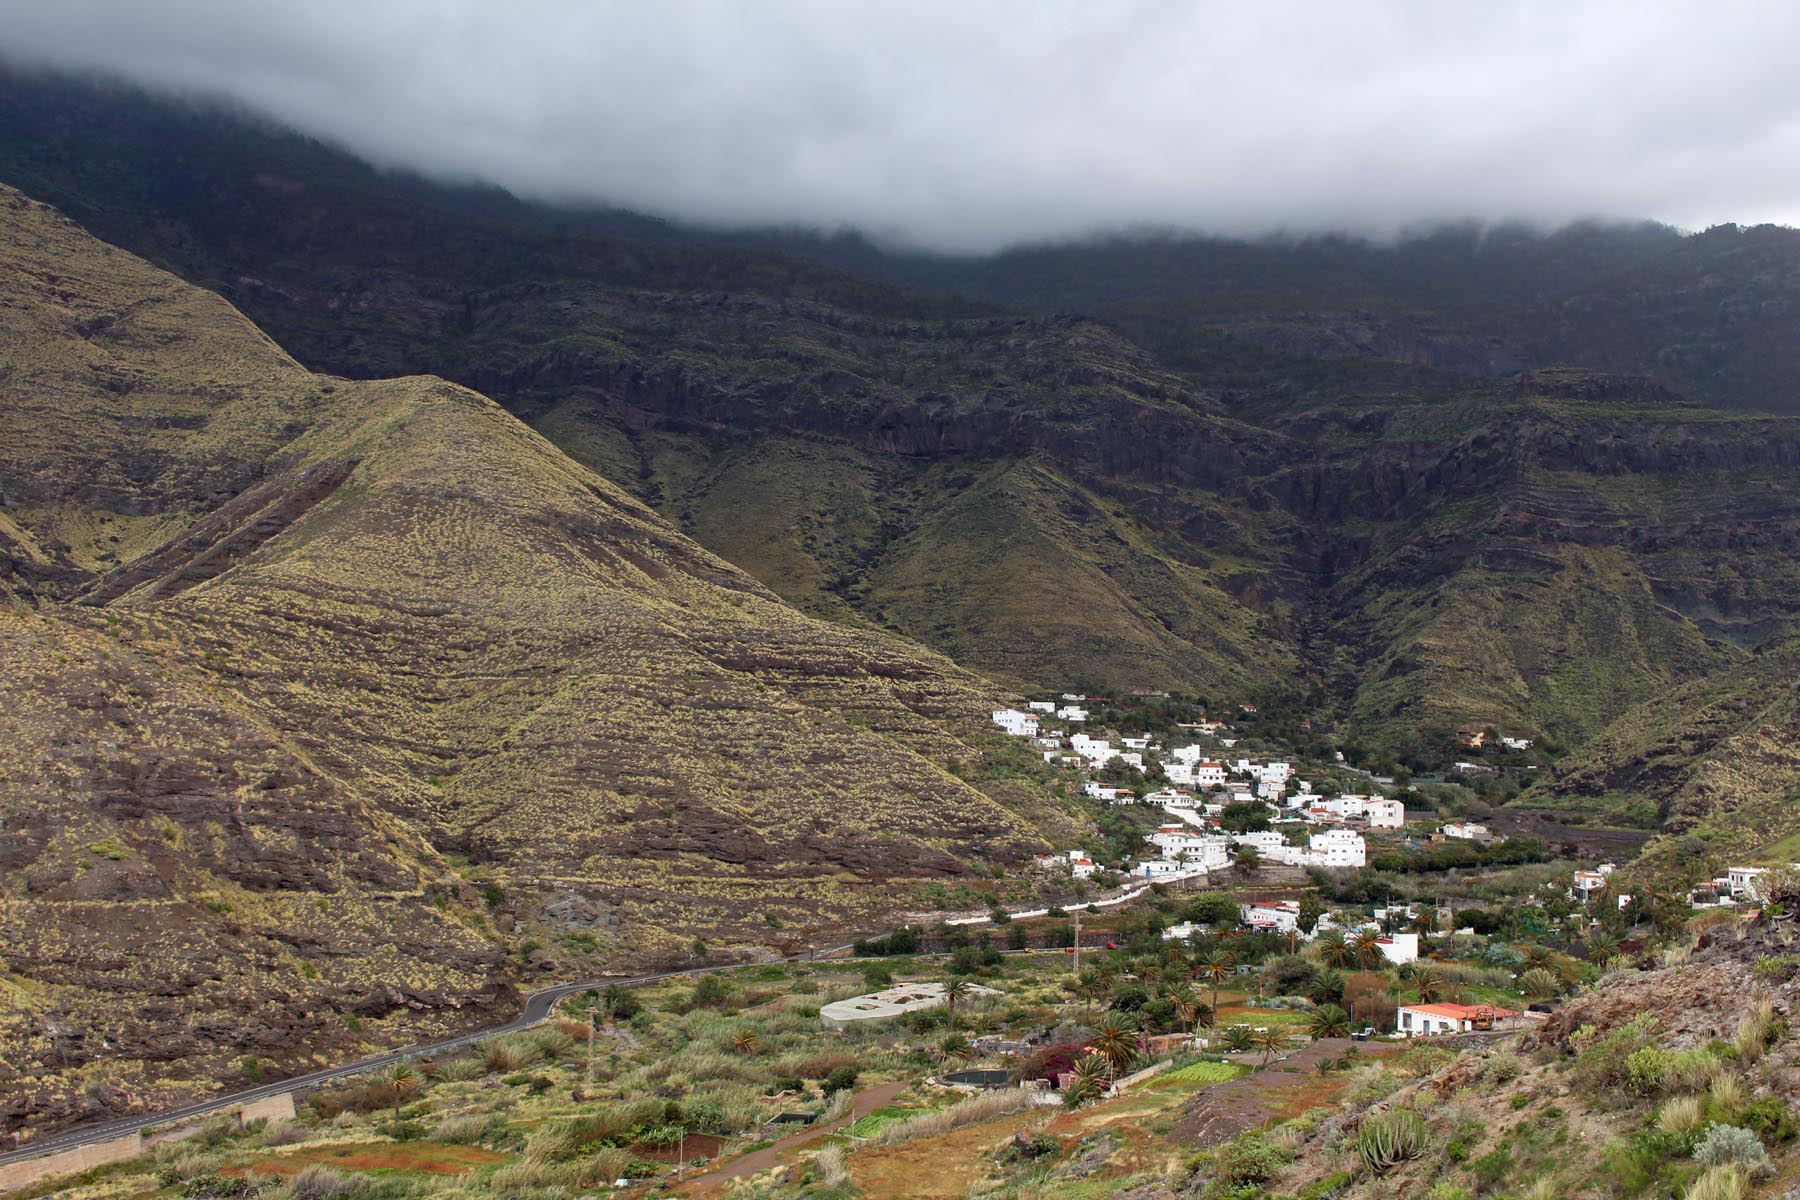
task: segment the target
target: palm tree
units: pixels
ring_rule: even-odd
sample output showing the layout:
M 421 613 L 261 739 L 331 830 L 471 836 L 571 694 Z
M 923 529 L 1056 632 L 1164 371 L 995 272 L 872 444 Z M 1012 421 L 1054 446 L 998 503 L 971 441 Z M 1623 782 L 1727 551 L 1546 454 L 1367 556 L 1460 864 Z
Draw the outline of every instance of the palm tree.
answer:
M 1556 973 L 1543 967 L 1531 967 L 1519 975 L 1518 984 L 1522 993 L 1533 1000 L 1545 1000 L 1554 995 L 1560 990 L 1561 982 Z
M 1355 962 L 1356 952 L 1341 928 L 1333 928 L 1320 935 L 1315 942 L 1321 962 L 1330 967 L 1340 969 L 1350 967 Z
M 1070 987 L 1070 991 L 1084 999 L 1086 1011 L 1091 1012 L 1094 1002 L 1110 993 L 1111 983 L 1097 968 L 1091 967 L 1084 969 Z
M 1216 950 L 1201 958 L 1195 967 L 1197 977 L 1207 980 L 1211 986 L 1212 1001 L 1210 1006 L 1212 1026 L 1217 1032 L 1218 995 L 1221 983 L 1235 975 L 1235 959 L 1228 951 Z
M 1602 929 L 1593 929 L 1588 932 L 1584 939 L 1583 957 L 1590 963 L 1602 962 L 1616 954 L 1619 946 L 1619 938 Z
M 948 1032 L 932 1050 L 932 1057 L 945 1065 L 960 1065 L 968 1060 L 973 1054 L 973 1048 L 965 1036 Z
M 1316 973 L 1304 987 L 1304 993 L 1314 1004 L 1333 1004 L 1342 1000 L 1346 985 L 1344 977 L 1337 970 L 1327 969 Z
M 1437 920 L 1435 910 L 1427 910 L 1419 913 L 1413 918 L 1411 923 L 1415 932 L 1423 939 L 1435 931 Z
M 1540 944 L 1533 944 L 1524 947 L 1523 952 L 1525 962 L 1528 968 L 1539 968 L 1549 970 L 1553 968 L 1557 957 L 1554 951 L 1548 947 Z
M 1197 1034 L 1200 1014 L 1206 1010 L 1206 1005 L 1190 992 L 1184 995 L 1172 998 L 1172 1002 L 1177 1018 L 1185 1029 L 1192 1035 Z
M 1106 1060 L 1115 1079 L 1120 1069 L 1129 1065 L 1138 1054 L 1135 1024 L 1123 1014 L 1108 1012 L 1097 1024 L 1089 1047 Z
M 1350 1033 L 1351 1018 L 1349 1014 L 1336 1004 L 1324 1004 L 1314 1009 L 1309 1019 L 1309 1034 L 1315 1038 L 1344 1037 Z
M 943 992 L 948 1018 L 948 1030 L 954 1034 L 955 1028 L 955 1012 L 958 1001 L 968 997 L 971 992 L 971 985 L 964 976 L 951 976 L 942 984 Z
M 1232 1052 L 1241 1052 L 1252 1048 L 1254 1041 L 1254 1032 L 1249 1026 L 1242 1024 L 1235 1024 L 1225 1029 L 1221 1036 L 1225 1050 Z
M 1380 947 L 1380 936 L 1376 931 L 1364 929 L 1355 934 L 1350 944 L 1357 964 L 1365 969 L 1378 965 L 1383 959 Z
M 730 1043 L 734 1051 L 747 1056 L 756 1053 L 760 1048 L 760 1038 L 754 1027 L 744 1026 L 733 1033 Z
M 408 1063 L 403 1061 L 392 1064 L 383 1074 L 382 1079 L 393 1092 L 394 1119 L 397 1124 L 400 1120 L 402 1103 L 406 1096 L 417 1088 L 419 1080 L 415 1069 Z
M 1108 1087 L 1108 1064 L 1102 1056 L 1096 1054 L 1084 1057 L 1073 1065 L 1063 1091 L 1063 1099 L 1066 1107 L 1074 1108 L 1101 1097 Z
M 1419 1003 L 1431 1003 L 1441 999 L 1447 988 L 1447 983 L 1441 972 L 1427 964 L 1419 963 L 1413 965 L 1412 981 L 1418 993 Z
M 1276 1053 L 1286 1049 L 1289 1044 L 1289 1037 L 1277 1025 L 1252 1030 L 1251 1043 L 1253 1047 L 1262 1049 L 1264 1053 L 1262 1064 L 1265 1067 Z

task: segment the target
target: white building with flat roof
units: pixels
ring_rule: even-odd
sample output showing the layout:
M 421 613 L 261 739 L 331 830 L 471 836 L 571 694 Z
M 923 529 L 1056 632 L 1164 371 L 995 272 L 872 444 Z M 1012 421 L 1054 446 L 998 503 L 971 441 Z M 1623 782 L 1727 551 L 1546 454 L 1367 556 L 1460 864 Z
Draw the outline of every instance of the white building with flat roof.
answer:
M 945 1003 L 944 984 L 938 980 L 901 985 L 824 1005 L 818 1011 L 825 1028 L 838 1029 L 857 1022 L 888 1020 L 916 1011 L 940 1007 Z M 965 1002 L 971 999 L 992 999 L 1002 994 L 996 989 L 971 984 Z
M 992 721 L 1010 735 L 1023 737 L 1037 737 L 1039 724 L 1038 716 L 1034 713 L 1009 708 L 992 712 Z

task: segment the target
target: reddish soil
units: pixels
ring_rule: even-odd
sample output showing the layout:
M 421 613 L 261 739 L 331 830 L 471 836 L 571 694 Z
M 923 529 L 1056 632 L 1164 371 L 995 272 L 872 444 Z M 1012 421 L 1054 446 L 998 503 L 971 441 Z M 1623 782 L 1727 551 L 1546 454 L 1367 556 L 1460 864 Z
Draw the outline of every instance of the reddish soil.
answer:
M 316 1147 L 267 1157 L 225 1173 L 290 1176 L 313 1164 L 323 1164 L 349 1171 L 399 1170 L 435 1175 L 463 1174 L 482 1166 L 505 1161 L 507 1156 L 477 1147 L 426 1142 L 403 1142 Z
M 1333 1100 L 1348 1081 L 1348 1072 L 1337 1072 L 1321 1076 L 1316 1067 L 1325 1059 L 1340 1057 L 1354 1044 L 1361 1055 L 1372 1057 L 1394 1052 L 1395 1047 L 1354 1043 L 1346 1039 L 1327 1039 L 1315 1042 L 1253 1074 L 1203 1089 L 1192 1099 L 1170 1133 L 1171 1140 L 1201 1148 L 1217 1145 L 1272 1119 L 1286 1119 Z
M 670 1163 L 715 1158 L 722 1147 L 728 1144 L 728 1139 L 711 1134 L 689 1134 L 682 1146 L 660 1147 L 632 1146 L 629 1151 L 635 1156 L 646 1160 Z
M 779 1140 L 764 1148 L 734 1159 L 717 1169 L 681 1185 L 681 1193 L 690 1196 L 706 1195 L 717 1190 L 730 1180 L 758 1173 L 780 1165 L 787 1152 L 844 1126 L 886 1105 L 907 1088 L 906 1083 L 888 1083 L 864 1089 L 856 1094 L 849 1114 L 835 1122 L 817 1125 Z

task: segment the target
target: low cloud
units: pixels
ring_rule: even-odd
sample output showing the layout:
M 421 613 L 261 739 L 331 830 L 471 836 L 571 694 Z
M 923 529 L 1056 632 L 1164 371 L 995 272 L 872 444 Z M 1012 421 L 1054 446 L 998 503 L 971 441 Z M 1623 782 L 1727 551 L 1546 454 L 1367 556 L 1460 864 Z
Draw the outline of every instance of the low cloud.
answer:
M 609 203 L 699 223 L 849 226 L 923 247 L 961 251 L 1145 225 L 1234 234 L 1335 229 L 1382 235 L 1430 221 L 1652 217 L 1692 228 L 1722 221 L 1800 221 L 1800 6 L 1771 4 L 1484 3 L 1094 3 L 1090 0 L 717 0 L 593 3 L 582 0 L 303 0 L 266 4 L 227 0 L 59 0 L 8 8 L 4 52 L 16 60 L 113 74 L 159 90 L 229 98 L 379 162 L 455 179 L 485 179 L 538 198 Z

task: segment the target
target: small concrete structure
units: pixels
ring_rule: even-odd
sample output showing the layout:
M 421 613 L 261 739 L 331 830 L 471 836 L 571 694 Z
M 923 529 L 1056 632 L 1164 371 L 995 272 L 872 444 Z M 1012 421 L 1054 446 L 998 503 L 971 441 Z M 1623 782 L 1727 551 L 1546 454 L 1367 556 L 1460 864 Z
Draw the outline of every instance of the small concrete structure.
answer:
M 910 1012 L 940 1007 L 945 1003 L 944 986 L 941 982 L 930 981 L 900 985 L 880 991 L 826 1004 L 819 1011 L 824 1028 L 837 1029 L 856 1022 L 893 1019 Z M 963 1004 L 978 997 L 993 997 L 1001 994 L 996 990 L 971 984 Z

